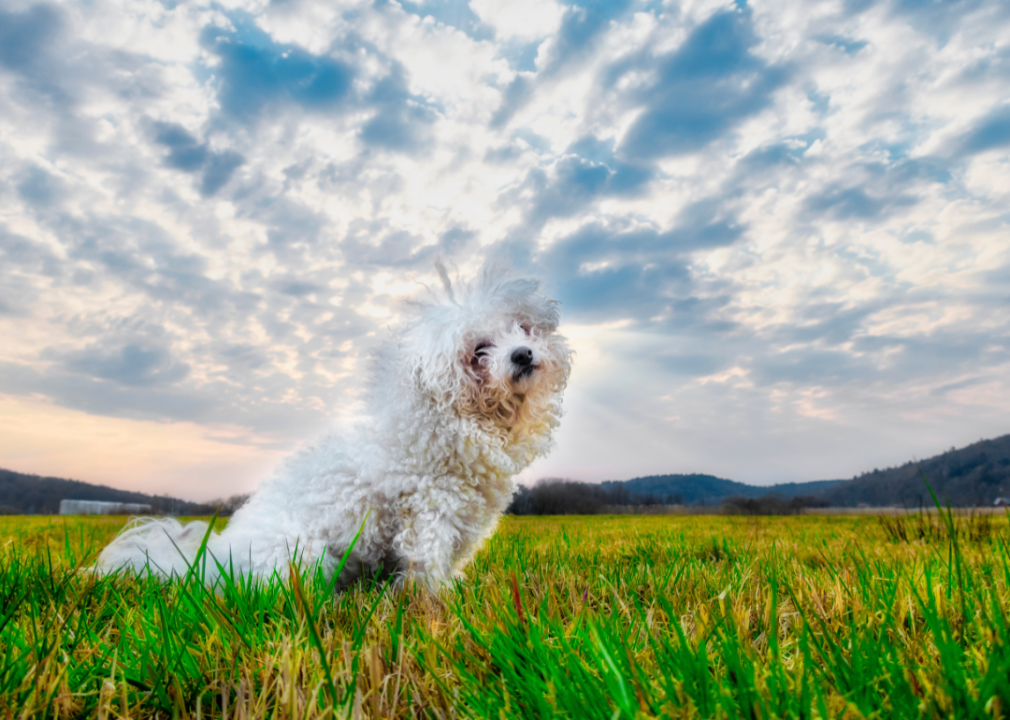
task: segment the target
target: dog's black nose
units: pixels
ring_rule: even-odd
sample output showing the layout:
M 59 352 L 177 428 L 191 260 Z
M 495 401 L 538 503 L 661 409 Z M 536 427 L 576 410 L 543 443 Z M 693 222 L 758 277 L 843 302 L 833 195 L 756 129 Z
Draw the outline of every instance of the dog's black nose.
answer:
M 533 361 L 533 351 L 527 347 L 521 347 L 514 350 L 511 356 L 511 361 L 516 365 L 520 367 L 525 367 L 531 365 Z

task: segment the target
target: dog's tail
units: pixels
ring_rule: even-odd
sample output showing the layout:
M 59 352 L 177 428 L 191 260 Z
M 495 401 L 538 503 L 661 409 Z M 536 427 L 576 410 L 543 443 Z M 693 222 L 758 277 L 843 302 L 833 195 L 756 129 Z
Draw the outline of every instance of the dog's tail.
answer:
M 219 534 L 209 530 L 208 522 L 193 521 L 184 525 L 174 518 L 134 518 L 100 554 L 96 562 L 95 571 L 100 574 L 112 574 L 124 571 L 131 571 L 139 576 L 147 575 L 168 578 L 185 576 L 191 569 L 208 583 L 218 576 L 218 565 L 212 552 L 220 539 Z

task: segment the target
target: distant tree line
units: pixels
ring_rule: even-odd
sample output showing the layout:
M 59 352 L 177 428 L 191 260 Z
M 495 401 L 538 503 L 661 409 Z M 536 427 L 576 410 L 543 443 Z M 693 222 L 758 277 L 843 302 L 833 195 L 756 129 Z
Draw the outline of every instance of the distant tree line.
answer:
M 656 494 L 636 494 L 619 484 L 611 483 L 605 486 L 560 479 L 546 479 L 530 487 L 520 484 L 506 513 L 517 515 L 535 515 L 596 514 L 605 513 L 608 507 L 628 506 L 683 505 L 683 498 L 677 494 L 663 496 Z

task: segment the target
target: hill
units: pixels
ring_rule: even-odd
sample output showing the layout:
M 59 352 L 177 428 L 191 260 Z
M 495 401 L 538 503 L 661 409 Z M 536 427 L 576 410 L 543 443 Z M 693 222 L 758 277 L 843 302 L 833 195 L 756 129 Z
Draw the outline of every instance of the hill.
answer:
M 840 507 L 854 507 L 859 505 L 912 507 L 929 506 L 933 504 L 922 475 L 927 478 L 941 503 L 958 507 L 989 506 L 999 497 L 1010 497 L 1010 434 L 989 440 L 983 440 L 960 449 L 952 448 L 948 451 L 921 461 L 910 461 L 900 466 L 866 472 L 849 480 L 835 480 L 755 486 L 702 474 L 659 475 L 602 483 L 611 493 L 619 487 L 634 497 L 650 496 L 662 499 L 675 498 L 688 505 L 717 505 L 731 498 L 755 499 L 774 495 L 786 500 L 799 497 L 813 499 L 813 504 Z
M 64 499 L 93 500 L 150 504 L 154 512 L 161 514 L 211 514 L 215 510 L 211 505 L 194 503 L 174 498 L 120 490 L 106 486 L 65 479 L 26 474 L 0 469 L 0 514 L 58 514 L 60 501 Z
M 785 483 L 768 486 L 756 486 L 703 474 L 673 474 L 633 478 L 625 481 L 609 481 L 601 484 L 606 489 L 613 489 L 620 486 L 633 496 L 644 497 L 650 496 L 664 500 L 671 497 L 679 503 L 690 505 L 716 505 L 731 497 L 756 498 L 775 495 L 787 500 L 797 497 L 818 495 L 843 481 L 820 481 L 801 483 Z
M 626 481 L 609 481 L 598 484 L 585 483 L 561 478 L 545 478 L 529 488 L 520 484 L 506 513 L 521 515 L 595 514 L 609 511 L 618 506 L 687 505 L 716 505 L 735 504 L 743 512 L 795 512 L 801 507 L 824 504 L 811 496 L 835 485 L 840 481 L 825 481 L 809 483 L 792 483 L 758 487 L 703 474 L 678 474 L 636 478 Z
M 960 449 L 955 448 L 925 460 L 908 462 L 900 466 L 883 470 L 877 469 L 846 481 L 837 483 L 818 496 L 833 506 L 850 507 L 855 505 L 920 507 L 933 505 L 932 499 L 921 475 L 925 475 L 941 503 L 959 507 L 992 505 L 997 497 L 1010 497 L 1010 434 L 989 440 L 983 440 Z

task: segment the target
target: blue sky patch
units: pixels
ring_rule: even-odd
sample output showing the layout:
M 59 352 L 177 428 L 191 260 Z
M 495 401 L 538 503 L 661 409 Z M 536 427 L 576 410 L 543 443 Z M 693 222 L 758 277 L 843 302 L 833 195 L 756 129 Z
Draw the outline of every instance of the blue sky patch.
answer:
M 218 97 L 223 111 L 230 118 L 245 123 L 256 121 L 265 108 L 293 104 L 309 110 L 333 110 L 348 96 L 354 75 L 353 67 L 327 56 L 315 56 L 298 48 L 274 43 L 263 32 L 250 29 L 246 23 L 242 32 L 226 33 L 219 30 L 209 30 L 204 33 L 203 44 L 221 59 Z

